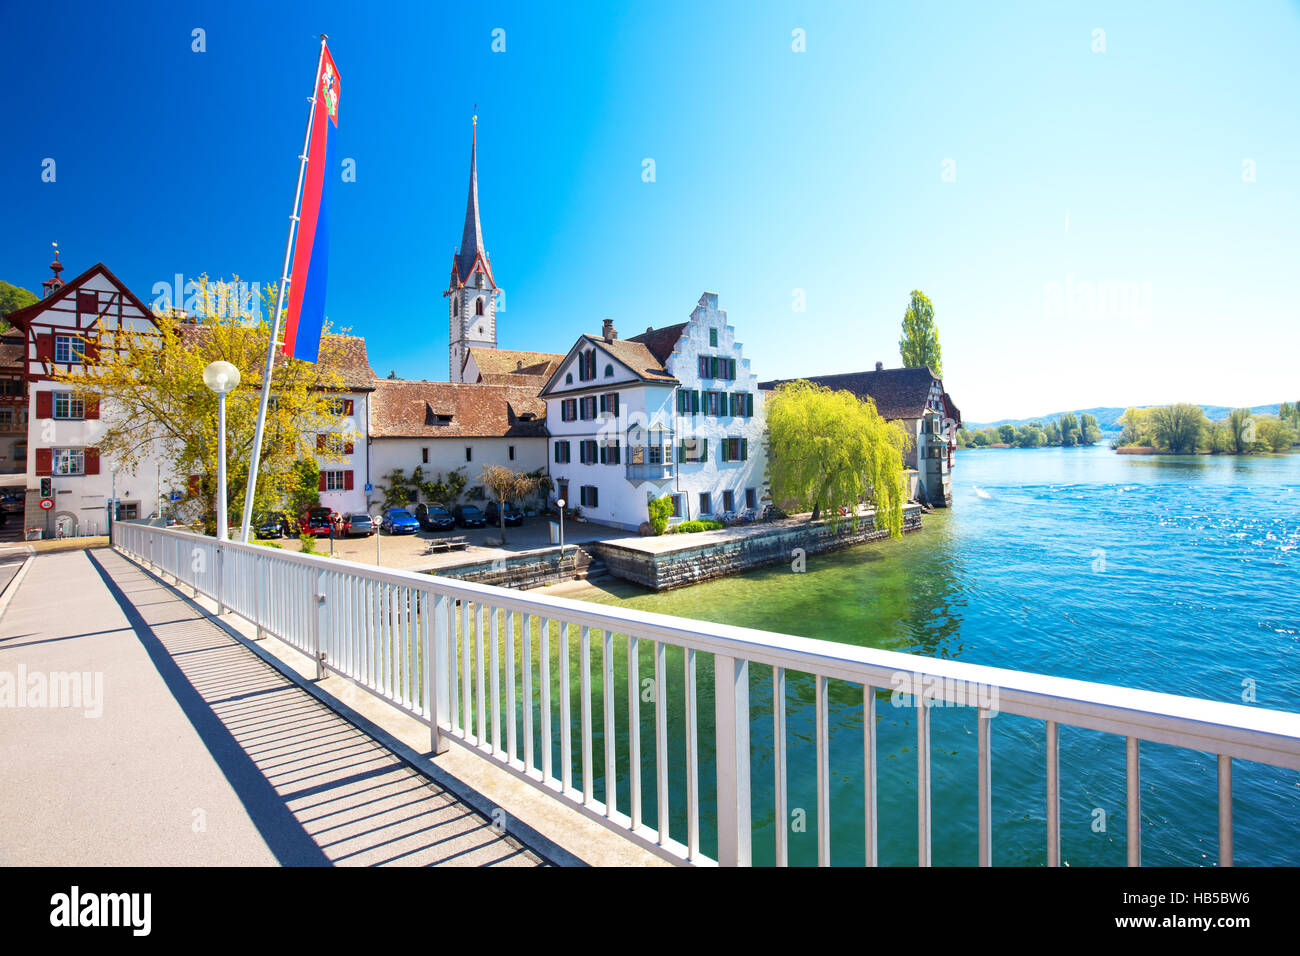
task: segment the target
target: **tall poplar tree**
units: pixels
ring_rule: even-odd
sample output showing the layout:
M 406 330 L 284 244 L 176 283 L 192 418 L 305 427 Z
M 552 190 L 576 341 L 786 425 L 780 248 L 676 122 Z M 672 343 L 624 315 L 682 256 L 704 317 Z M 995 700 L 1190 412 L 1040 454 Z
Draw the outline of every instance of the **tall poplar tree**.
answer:
M 913 289 L 908 307 L 903 318 L 900 352 L 904 367 L 929 366 L 937 376 L 942 377 L 942 362 L 933 305 L 925 294 Z

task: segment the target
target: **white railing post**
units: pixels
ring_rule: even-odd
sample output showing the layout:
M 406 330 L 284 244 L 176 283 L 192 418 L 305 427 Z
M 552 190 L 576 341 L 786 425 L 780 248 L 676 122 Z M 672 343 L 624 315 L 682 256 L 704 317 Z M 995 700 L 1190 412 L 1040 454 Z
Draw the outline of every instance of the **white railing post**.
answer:
M 322 680 L 326 678 L 325 665 L 325 655 L 322 647 L 326 625 L 326 613 L 325 574 L 324 570 L 318 570 L 314 577 L 315 612 L 313 616 L 312 641 L 313 654 L 316 664 L 316 680 Z
M 215 593 L 218 617 L 225 613 L 223 598 L 223 569 L 224 551 L 219 540 L 215 546 Z
M 752 852 L 748 661 L 716 654 L 714 659 L 716 734 L 718 850 L 718 863 L 723 866 L 751 866 Z
M 427 642 L 425 675 L 431 723 L 431 750 L 434 755 L 445 753 L 449 746 L 442 736 L 439 726 L 451 723 L 450 694 L 450 630 L 451 598 L 444 594 L 436 594 L 433 599 L 433 628 L 426 628 L 425 637 Z

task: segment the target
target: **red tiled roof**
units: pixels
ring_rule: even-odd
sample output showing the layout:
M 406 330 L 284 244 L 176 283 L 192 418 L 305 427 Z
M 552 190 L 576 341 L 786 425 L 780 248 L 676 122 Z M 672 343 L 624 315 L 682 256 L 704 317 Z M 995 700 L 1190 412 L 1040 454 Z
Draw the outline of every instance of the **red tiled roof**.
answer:
M 638 335 L 629 337 L 627 341 L 640 343 L 644 344 L 661 364 L 665 364 L 676 346 L 687 323 L 684 322 L 658 329 L 649 329 L 645 332 Z
M 633 339 L 614 339 L 608 342 L 600 336 L 587 334 L 581 338 L 602 348 L 625 365 L 642 380 L 676 382 L 676 378 L 667 371 L 662 360 L 658 358 L 646 343 Z
M 540 377 L 539 388 L 565 357 L 561 354 L 471 347 L 467 354 L 467 360 L 472 356 L 485 384 L 519 384 L 519 376 Z
M 536 385 L 506 386 L 419 381 L 376 380 L 371 401 L 370 436 L 374 438 L 418 437 L 545 437 L 546 402 L 537 397 Z M 439 424 L 438 415 L 451 415 L 451 421 Z
M 365 341 L 362 337 L 338 334 L 328 334 L 322 338 L 321 355 L 328 365 L 339 372 L 346 387 L 355 390 L 371 390 L 377 378 L 368 361 Z M 202 324 L 181 324 L 177 326 L 182 339 L 193 339 L 209 330 Z M 245 382 L 259 381 L 263 366 L 256 369 L 240 369 Z

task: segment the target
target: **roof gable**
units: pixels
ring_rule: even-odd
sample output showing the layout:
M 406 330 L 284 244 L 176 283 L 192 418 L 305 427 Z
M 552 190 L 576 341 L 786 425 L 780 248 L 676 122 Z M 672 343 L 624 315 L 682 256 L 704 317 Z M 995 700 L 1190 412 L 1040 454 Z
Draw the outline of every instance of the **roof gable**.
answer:
M 68 296 L 72 296 L 91 279 L 96 276 L 102 276 L 122 294 L 124 298 L 142 313 L 143 317 L 157 325 L 157 321 L 152 310 L 136 297 L 126 285 L 100 261 L 37 302 L 16 311 L 7 316 L 6 321 L 18 328 L 29 331 L 30 322 L 37 316 Z

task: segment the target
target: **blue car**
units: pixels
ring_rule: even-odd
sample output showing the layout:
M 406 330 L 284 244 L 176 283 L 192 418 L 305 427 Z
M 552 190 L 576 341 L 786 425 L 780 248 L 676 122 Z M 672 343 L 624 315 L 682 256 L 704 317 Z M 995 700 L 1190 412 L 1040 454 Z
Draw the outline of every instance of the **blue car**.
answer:
M 388 534 L 412 534 L 419 530 L 419 523 L 406 509 L 388 509 L 383 514 L 381 521 L 381 529 Z

